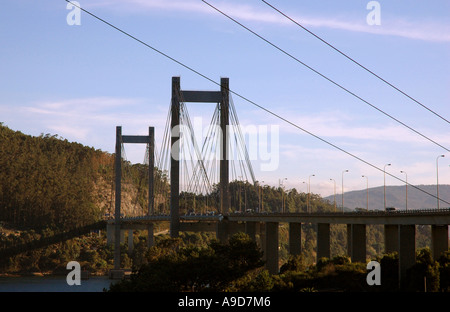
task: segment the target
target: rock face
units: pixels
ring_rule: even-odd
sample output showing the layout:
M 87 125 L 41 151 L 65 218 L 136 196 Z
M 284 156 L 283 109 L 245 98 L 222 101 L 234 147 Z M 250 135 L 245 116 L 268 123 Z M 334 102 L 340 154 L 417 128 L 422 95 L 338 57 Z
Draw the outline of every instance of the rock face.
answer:
M 93 190 L 94 198 L 96 206 L 100 208 L 105 214 L 114 215 L 115 203 L 115 194 L 114 185 L 110 182 L 106 181 L 102 176 L 93 185 Z M 147 214 L 147 207 L 142 207 L 142 206 L 137 199 L 138 194 L 138 190 L 135 186 L 130 183 L 122 182 L 121 205 L 121 211 L 124 216 L 139 216 Z

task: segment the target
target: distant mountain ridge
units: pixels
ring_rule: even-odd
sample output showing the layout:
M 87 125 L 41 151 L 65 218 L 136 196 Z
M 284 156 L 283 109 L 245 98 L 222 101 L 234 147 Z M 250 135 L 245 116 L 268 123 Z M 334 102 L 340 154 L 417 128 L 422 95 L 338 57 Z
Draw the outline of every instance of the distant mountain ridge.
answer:
M 416 187 L 408 186 L 407 190 L 408 194 L 408 209 L 428 209 L 437 208 L 437 198 L 436 200 L 437 189 L 436 185 L 417 185 Z M 395 207 L 398 209 L 406 209 L 406 187 L 404 186 L 386 186 L 386 207 Z M 362 190 L 345 192 L 344 195 L 344 207 L 351 209 L 367 207 L 367 189 Z M 384 186 L 378 186 L 380 187 L 369 188 L 369 210 L 384 210 Z M 450 185 L 443 184 L 439 186 L 439 198 L 448 202 L 450 202 Z M 336 197 L 337 207 L 342 207 L 342 193 L 336 193 Z M 440 208 L 449 208 L 450 205 L 440 200 Z M 324 198 L 332 202 L 334 201 L 334 195 L 333 195 Z M 431 196 L 426 193 L 428 193 L 434 196 Z

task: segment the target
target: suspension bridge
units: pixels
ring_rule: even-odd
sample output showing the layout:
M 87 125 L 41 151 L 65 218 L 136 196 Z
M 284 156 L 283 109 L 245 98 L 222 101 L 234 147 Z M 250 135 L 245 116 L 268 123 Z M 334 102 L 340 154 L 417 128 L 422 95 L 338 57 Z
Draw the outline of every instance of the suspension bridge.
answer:
M 278 244 L 279 223 L 289 223 L 289 252 L 294 255 L 301 254 L 301 223 L 312 223 L 317 225 L 317 258 L 330 257 L 330 224 L 347 224 L 347 252 L 353 262 L 366 262 L 366 224 L 384 224 L 385 252 L 399 252 L 399 274 L 401 279 L 415 262 L 415 225 L 431 225 L 432 251 L 435 258 L 448 249 L 448 226 L 450 222 L 450 209 L 395 211 L 337 212 L 266 212 L 259 208 L 243 210 L 229 190 L 230 180 L 244 179 L 257 184 L 243 136 L 240 131 L 238 117 L 230 93 L 228 78 L 222 78 L 219 91 L 201 91 L 181 90 L 180 77 L 172 77 L 171 102 L 160 151 L 155 150 L 154 127 L 150 127 L 148 136 L 123 135 L 121 126 L 116 127 L 115 191 L 115 207 L 114 218 L 108 221 L 107 228 L 108 243 L 114 244 L 114 268 L 110 274 L 112 278 L 121 277 L 123 272 L 120 267 L 120 244 L 123 239 L 122 232 L 137 229 L 148 230 L 148 246 L 154 245 L 153 232 L 155 222 L 170 222 L 170 236 L 178 237 L 180 231 L 204 231 L 215 232 L 219 241 L 226 241 L 231 234 L 242 231 L 257 239 L 263 251 L 267 269 L 273 274 L 279 271 Z M 121 211 L 122 154 L 126 143 L 147 145 L 145 159 L 148 182 L 148 204 L 141 215 L 123 217 Z M 214 103 L 215 108 L 207 134 L 203 142 L 197 142 L 186 103 Z M 132 245 L 132 231 L 128 239 Z M 231 152 L 237 157 L 230 157 Z

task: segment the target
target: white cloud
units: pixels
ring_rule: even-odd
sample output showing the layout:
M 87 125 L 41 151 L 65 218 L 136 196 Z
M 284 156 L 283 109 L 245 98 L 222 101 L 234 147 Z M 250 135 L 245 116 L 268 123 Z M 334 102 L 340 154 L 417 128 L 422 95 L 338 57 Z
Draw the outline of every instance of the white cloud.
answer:
M 23 106 L 2 106 L 6 124 L 16 124 L 19 129 L 25 128 L 31 124 L 37 130 L 31 135 L 38 135 L 44 133 L 56 134 L 66 139 L 97 148 L 110 152 L 114 152 L 115 138 L 115 126 L 123 126 L 123 134 L 144 135 L 148 133 L 148 127 L 152 125 L 156 129 L 164 129 L 168 108 L 152 105 L 149 100 L 138 98 L 92 97 L 46 101 L 39 101 Z M 135 156 L 134 148 L 130 146 L 129 160 L 142 162 L 143 158 L 141 154 Z M 155 130 L 156 142 L 160 142 L 162 135 L 161 131 Z M 143 113 L 148 111 L 149 106 L 152 107 L 151 113 Z M 19 125 L 25 123 L 28 125 Z
M 440 42 L 450 42 L 450 24 L 436 21 L 418 20 L 410 21 L 402 17 L 395 18 L 389 17 L 383 17 L 382 24 L 376 27 L 368 25 L 365 21 L 341 14 L 338 18 L 327 16 L 298 16 L 294 13 L 286 12 L 290 17 L 306 27 L 334 29 L 348 31 L 402 37 L 417 40 Z M 153 0 L 129 0 L 125 1 L 100 1 L 96 3 L 90 3 L 89 6 L 106 6 L 117 9 L 142 13 L 147 11 L 158 10 L 198 13 L 211 15 L 219 13 L 201 1 L 175 1 Z M 239 3 L 219 2 L 207 1 L 228 15 L 240 21 L 253 22 L 257 22 L 266 24 L 289 25 L 296 27 L 293 23 L 275 11 L 266 7 L 258 8 L 254 6 Z

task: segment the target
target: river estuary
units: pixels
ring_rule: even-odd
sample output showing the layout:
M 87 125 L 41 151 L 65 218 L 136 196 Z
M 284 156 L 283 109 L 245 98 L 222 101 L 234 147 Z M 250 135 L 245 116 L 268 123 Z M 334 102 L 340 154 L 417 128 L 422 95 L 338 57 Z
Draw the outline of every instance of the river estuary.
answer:
M 27 276 L 25 277 L 0 277 L 0 292 L 101 292 L 105 289 L 109 289 L 110 283 L 115 282 L 104 276 L 95 276 L 85 280 L 81 280 L 81 285 L 77 285 L 69 286 L 66 281 L 66 276 Z

